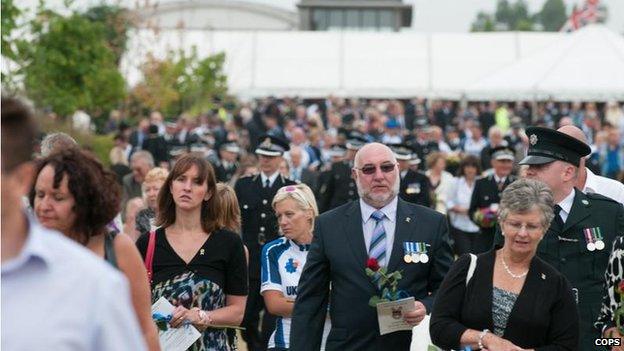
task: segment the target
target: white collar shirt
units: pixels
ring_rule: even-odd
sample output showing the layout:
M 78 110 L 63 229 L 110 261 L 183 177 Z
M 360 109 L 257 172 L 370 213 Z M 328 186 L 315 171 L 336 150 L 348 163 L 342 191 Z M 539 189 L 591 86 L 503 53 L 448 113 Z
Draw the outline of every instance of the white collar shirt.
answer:
M 585 185 L 583 191 L 585 193 L 596 193 L 611 198 L 624 205 L 624 184 L 615 180 L 608 178 L 596 175 L 588 168 L 586 168 L 587 174 Z
M 573 205 L 575 194 L 575 190 L 572 190 L 562 201 L 557 204 L 561 207 L 561 209 L 560 214 L 559 214 L 564 223 L 565 223 L 570 213 L 571 209 Z
M 279 172 L 276 172 L 269 176 L 268 176 L 263 172 L 261 172 L 261 178 L 263 187 L 265 186 L 267 178 L 269 181 L 269 187 L 272 187 L 275 181 L 279 175 Z
M 57 232 L 44 228 L 29 218 L 29 229 L 25 243 L 19 255 L 1 265 L 1 318 L 11 323 L 3 323 L 1 331 L 1 348 L 5 350 L 145 350 L 146 346 L 130 300 L 130 293 L 126 279 L 104 260 Z

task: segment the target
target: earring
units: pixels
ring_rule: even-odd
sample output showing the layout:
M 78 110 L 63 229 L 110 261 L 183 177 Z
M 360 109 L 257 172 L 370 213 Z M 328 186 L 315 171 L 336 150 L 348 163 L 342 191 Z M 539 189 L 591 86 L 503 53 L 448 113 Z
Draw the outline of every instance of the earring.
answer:
M 505 233 L 501 231 L 501 235 L 504 236 L 505 236 Z

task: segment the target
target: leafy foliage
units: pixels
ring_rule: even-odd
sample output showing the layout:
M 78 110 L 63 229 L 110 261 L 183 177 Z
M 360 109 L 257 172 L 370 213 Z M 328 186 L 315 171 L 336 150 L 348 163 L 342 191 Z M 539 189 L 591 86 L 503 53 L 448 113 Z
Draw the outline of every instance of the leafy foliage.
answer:
M 527 4 L 525 0 L 517 0 L 513 3 L 507 0 L 498 0 L 494 15 L 482 11 L 478 13 L 471 27 L 471 31 L 531 31 L 535 30 L 556 31 L 560 29 L 567 19 L 565 2 L 562 0 L 547 0 L 544 4 L 540 12 L 534 14 L 530 14 Z M 606 13 L 606 8 L 601 10 Z
M 557 31 L 563 26 L 567 19 L 566 12 L 566 8 L 563 0 L 547 0 L 544 4 L 541 11 L 538 16 L 539 16 L 539 20 L 543 27 L 547 31 Z
M 83 109 L 96 113 L 114 108 L 125 97 L 125 82 L 117 67 L 114 54 L 106 43 L 104 24 L 90 21 L 85 17 L 75 13 L 67 18 L 48 11 L 41 14 L 33 25 L 34 39 L 29 45 L 30 49 L 23 54 L 24 86 L 28 95 L 40 106 L 50 108 L 61 115 L 67 115 L 78 109 Z
M 166 58 L 161 60 L 150 56 L 142 66 L 143 80 L 132 91 L 133 98 L 147 109 L 163 111 L 167 115 L 178 115 L 184 112 L 196 114 L 206 111 L 214 106 L 214 101 L 223 99 L 227 92 L 227 81 L 223 69 L 226 56 L 222 53 L 199 60 L 194 49 L 188 54 L 182 51 L 174 52 L 169 52 Z

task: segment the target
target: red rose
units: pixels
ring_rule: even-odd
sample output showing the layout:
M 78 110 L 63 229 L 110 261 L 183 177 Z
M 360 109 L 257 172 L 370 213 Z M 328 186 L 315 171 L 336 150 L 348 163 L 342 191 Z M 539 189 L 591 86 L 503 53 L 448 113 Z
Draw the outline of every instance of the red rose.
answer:
M 371 270 L 376 272 L 380 267 L 378 261 L 374 258 L 369 258 L 367 261 L 367 268 L 371 269 Z
M 620 282 L 618 286 L 619 288 L 619 292 L 622 294 L 624 294 L 624 280 Z

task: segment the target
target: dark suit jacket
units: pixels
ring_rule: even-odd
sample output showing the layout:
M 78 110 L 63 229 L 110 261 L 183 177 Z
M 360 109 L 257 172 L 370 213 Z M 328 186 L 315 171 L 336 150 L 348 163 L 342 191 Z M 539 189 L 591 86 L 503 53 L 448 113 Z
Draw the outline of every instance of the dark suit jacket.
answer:
M 293 313 L 290 340 L 290 349 L 300 351 L 319 350 L 328 303 L 330 302 L 331 329 L 326 344 L 326 350 L 358 350 L 409 350 L 412 331 L 398 332 L 380 336 L 377 318 L 376 309 L 367 305 L 370 297 L 379 293 L 365 272 L 367 258 L 359 200 L 355 200 L 321 215 L 316 221 L 315 234 L 298 287 L 298 294 Z M 397 287 L 420 301 L 430 310 L 440 284 L 452 261 L 451 249 L 448 242 L 448 230 L 445 217 L 430 209 L 398 199 L 396 225 L 392 252 L 388 264 L 388 272 L 402 270 L 403 277 Z M 404 263 L 403 242 L 427 242 L 430 259 L 428 263 Z
M 571 286 L 564 276 L 551 266 L 536 256 L 532 261 L 523 287 L 511 311 L 503 337 L 521 348 L 533 348 L 539 351 L 579 350 L 579 317 Z M 467 254 L 461 256 L 448 273 L 437 295 L 430 322 L 430 333 L 433 344 L 444 349 L 459 349 L 460 336 L 468 329 L 482 330 L 486 329 L 493 330 L 492 307 L 493 274 L 495 259 L 495 251 L 491 250 L 478 256 L 476 268 L 473 276 L 466 287 L 465 281 L 471 257 Z
M 427 176 L 420 172 L 415 172 L 410 169 L 401 180 L 399 193 L 401 198 L 406 201 L 427 207 L 431 207 L 430 184 Z
M 492 204 L 496 203 L 500 203 L 500 197 L 502 190 L 499 191 L 494 175 L 491 175 L 475 180 L 475 186 L 472 194 L 471 203 L 469 209 L 469 218 L 472 220 L 476 211 L 482 208 L 488 207 Z M 512 182 L 516 180 L 515 176 L 511 175 L 507 176 L 503 186 L 503 190 Z M 481 228 L 482 231 L 491 231 L 493 234 L 494 228 Z

